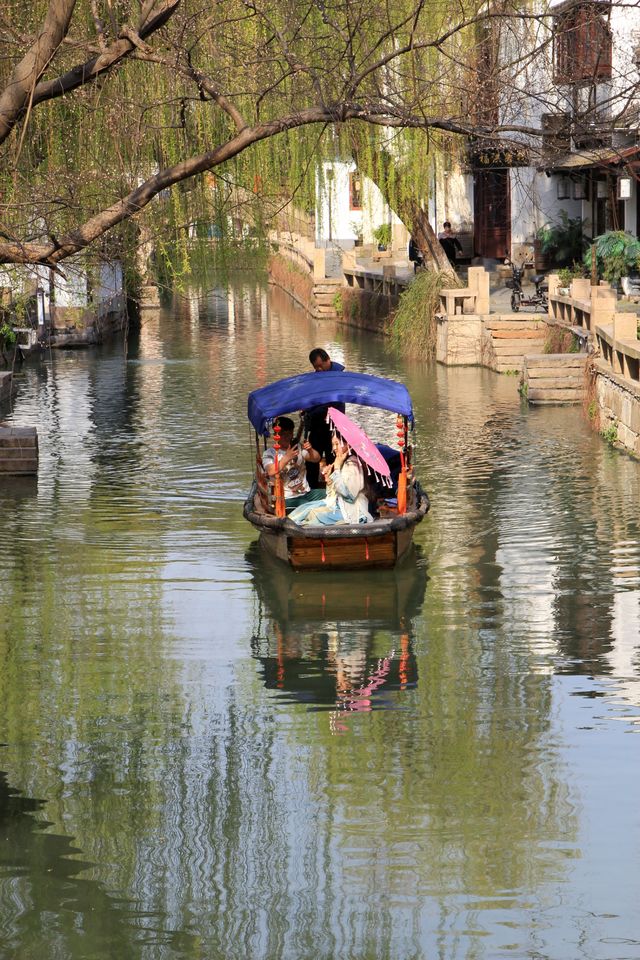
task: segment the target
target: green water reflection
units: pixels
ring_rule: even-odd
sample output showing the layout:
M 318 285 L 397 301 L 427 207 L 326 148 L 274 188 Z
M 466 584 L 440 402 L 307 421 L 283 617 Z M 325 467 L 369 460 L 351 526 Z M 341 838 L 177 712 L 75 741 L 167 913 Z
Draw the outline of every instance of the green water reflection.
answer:
M 38 483 L 0 486 L 0 770 L 0 957 L 265 958 L 603 958 L 640 957 L 634 938 L 640 838 L 638 755 L 640 592 L 637 464 L 606 448 L 571 409 L 527 410 L 512 379 L 477 370 L 450 370 L 400 362 L 375 338 L 317 325 L 277 293 L 253 282 L 179 300 L 170 311 L 149 312 L 130 343 L 56 357 L 26 369 L 11 421 L 38 425 L 42 452 Z M 399 570 L 356 575 L 294 574 L 262 555 L 240 513 L 254 455 L 244 420 L 247 391 L 275 377 L 305 369 L 307 350 L 321 342 L 350 368 L 404 379 L 414 398 L 418 423 L 417 463 L 434 505 L 416 534 L 416 549 Z M 388 425 L 373 412 L 368 428 L 384 439 Z

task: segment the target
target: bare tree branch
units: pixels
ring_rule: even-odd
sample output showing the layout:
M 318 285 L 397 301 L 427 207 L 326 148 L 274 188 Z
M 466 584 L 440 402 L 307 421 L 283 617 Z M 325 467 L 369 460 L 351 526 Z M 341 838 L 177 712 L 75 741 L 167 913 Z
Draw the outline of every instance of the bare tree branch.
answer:
M 113 42 L 99 55 L 73 68 L 61 76 L 45 82 L 39 82 L 35 88 L 32 101 L 35 105 L 70 92 L 95 80 L 106 73 L 135 50 L 140 48 L 140 43 L 159 29 L 168 21 L 180 4 L 181 0 L 165 0 L 151 18 L 141 22 L 133 40 L 131 28 L 124 27 L 119 38 Z
M 0 144 L 4 141 L 18 122 L 35 102 L 35 91 L 38 81 L 51 61 L 67 32 L 73 15 L 76 0 L 50 0 L 49 7 L 41 30 L 33 44 L 15 68 L 4 91 L 0 95 Z

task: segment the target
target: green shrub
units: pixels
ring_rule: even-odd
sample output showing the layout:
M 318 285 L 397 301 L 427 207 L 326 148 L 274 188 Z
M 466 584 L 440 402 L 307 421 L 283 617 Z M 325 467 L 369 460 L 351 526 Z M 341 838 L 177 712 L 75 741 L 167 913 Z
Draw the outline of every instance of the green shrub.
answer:
M 0 327 L 0 340 L 4 346 L 11 347 L 15 345 L 17 338 L 15 333 L 11 326 L 5 321 Z
M 618 434 L 617 423 L 614 421 L 608 426 L 602 430 L 601 435 L 605 441 L 612 445 L 616 443 L 618 439 Z
M 541 252 L 552 260 L 556 267 L 568 266 L 576 261 L 581 260 L 588 244 L 588 241 L 584 234 L 584 223 L 581 217 L 569 218 L 563 209 L 560 213 L 560 222 L 554 225 L 547 224 L 538 230 L 536 235 L 540 245 Z
M 543 354 L 561 354 L 578 352 L 579 348 L 575 335 L 569 330 L 564 327 L 557 325 L 549 326 L 543 347 Z
M 637 271 L 640 263 L 640 240 L 631 234 L 624 231 L 608 231 L 594 239 L 593 243 L 596 249 L 596 261 L 599 277 L 617 285 L 621 277 Z M 591 264 L 591 250 L 584 254 L 584 264 L 588 269 Z
M 437 323 L 435 317 L 440 304 L 440 293 L 443 287 L 456 288 L 462 286 L 455 274 L 444 271 L 423 270 L 417 273 L 413 280 L 401 295 L 398 308 L 390 321 L 388 329 L 393 342 L 403 353 L 420 358 L 431 358 L 435 353 Z

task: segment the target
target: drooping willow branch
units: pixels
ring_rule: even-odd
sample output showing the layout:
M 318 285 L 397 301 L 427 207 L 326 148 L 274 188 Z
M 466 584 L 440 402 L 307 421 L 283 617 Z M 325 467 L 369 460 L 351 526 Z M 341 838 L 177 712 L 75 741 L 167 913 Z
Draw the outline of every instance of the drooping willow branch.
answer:
M 298 127 L 314 124 L 342 123 L 351 120 L 388 127 L 424 127 L 424 118 L 390 116 L 384 111 L 365 110 L 359 105 L 338 104 L 331 107 L 313 107 L 267 122 L 244 128 L 223 144 L 211 151 L 188 159 L 158 172 L 117 202 L 91 218 L 79 227 L 54 241 L 21 243 L 0 242 L 0 263 L 34 263 L 55 264 L 83 250 L 118 224 L 133 217 L 142 210 L 160 193 L 178 183 L 213 169 L 245 151 L 252 145 Z M 433 128 L 455 133 L 495 136 L 496 128 L 487 131 L 434 117 L 429 123 Z M 517 126 L 516 131 L 536 134 L 535 128 Z

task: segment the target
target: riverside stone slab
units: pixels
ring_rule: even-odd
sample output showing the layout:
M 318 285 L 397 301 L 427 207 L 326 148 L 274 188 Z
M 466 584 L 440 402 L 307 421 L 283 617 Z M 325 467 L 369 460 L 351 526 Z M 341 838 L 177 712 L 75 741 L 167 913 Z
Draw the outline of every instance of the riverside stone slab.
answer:
M 567 403 L 580 403 L 583 395 L 574 389 L 562 389 L 558 388 L 548 389 L 532 388 L 530 385 L 526 396 L 530 402 L 535 402 L 540 400 Z
M 525 355 L 523 369 L 523 383 L 526 388 L 527 399 L 532 404 L 552 403 L 567 404 L 578 404 L 582 402 L 585 390 L 584 369 L 587 359 L 586 355 L 562 354 Z
M 571 389 L 581 391 L 582 393 L 584 382 L 582 377 L 563 377 L 557 376 L 529 378 L 529 389 L 551 390 L 558 389 Z
M 508 339 L 512 340 L 533 339 L 539 339 L 544 338 L 543 332 L 538 328 L 510 329 L 498 328 L 500 329 L 490 328 L 493 339 Z
M 565 354 L 551 354 L 529 355 L 526 356 L 527 365 L 532 367 L 539 366 L 550 366 L 557 365 L 563 367 L 581 367 L 585 364 L 587 357 L 585 354 Z
M 38 466 L 38 443 L 36 427 L 14 427 L 0 426 L 0 475 L 30 475 L 37 474 Z

